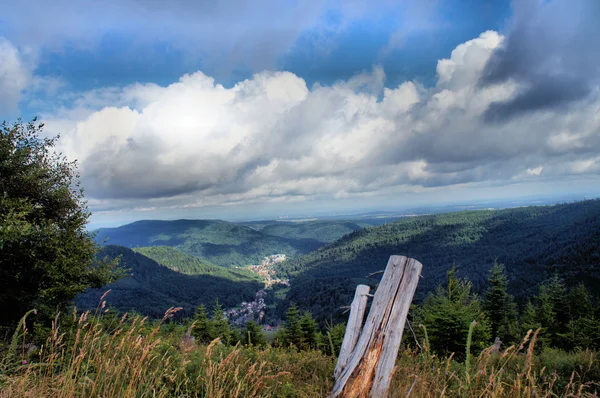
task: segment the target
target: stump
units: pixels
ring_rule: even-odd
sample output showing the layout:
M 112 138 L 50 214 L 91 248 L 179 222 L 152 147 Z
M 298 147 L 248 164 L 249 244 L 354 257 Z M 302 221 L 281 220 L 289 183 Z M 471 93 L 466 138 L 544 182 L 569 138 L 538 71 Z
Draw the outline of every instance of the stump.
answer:
M 352 398 L 365 397 L 381 398 L 387 396 L 407 316 L 418 282 L 423 265 L 416 260 L 402 256 L 391 256 L 374 298 L 372 306 L 364 326 L 362 326 L 369 287 L 364 285 L 357 286 L 349 320 L 334 375 L 335 381 L 330 397 L 345 397 Z

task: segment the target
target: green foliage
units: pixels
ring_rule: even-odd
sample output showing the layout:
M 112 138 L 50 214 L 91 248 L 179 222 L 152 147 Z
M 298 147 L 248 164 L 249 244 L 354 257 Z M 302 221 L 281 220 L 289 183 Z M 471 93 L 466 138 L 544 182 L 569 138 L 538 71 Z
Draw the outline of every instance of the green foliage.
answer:
M 504 343 L 514 343 L 520 336 L 518 329 L 518 314 L 516 304 L 512 295 L 508 294 L 508 282 L 503 265 L 496 263 L 490 271 L 490 275 L 488 281 L 488 288 L 483 299 L 482 306 L 490 322 L 491 331 L 492 337 L 499 337 Z
M 284 222 L 280 221 L 272 222 L 268 222 L 262 225 L 257 223 L 247 223 L 246 225 L 252 226 L 261 232 L 269 235 L 288 239 L 310 241 L 314 241 L 316 245 L 321 245 L 331 243 L 348 234 L 364 228 L 356 222 L 341 220 L 319 220 L 317 221 L 291 222 Z
M 529 302 L 523 311 L 522 324 L 526 327 L 541 327 L 540 340 L 542 348 L 558 348 L 569 350 L 576 348 L 583 349 L 600 347 L 600 323 L 597 316 L 599 308 L 595 310 L 590 294 L 582 283 L 568 290 L 559 276 L 555 274 L 552 278 L 543 283 L 539 289 L 538 295 L 534 297 L 534 304 Z
M 194 315 L 193 322 L 194 320 L 194 326 L 191 333 L 195 338 L 198 343 L 203 344 L 207 344 L 211 342 L 215 337 L 215 332 L 213 328 L 213 323 L 208 317 L 207 311 L 204 304 L 200 304 L 197 309 Z
M 271 236 L 244 226 L 228 222 L 216 220 L 186 220 L 164 221 L 145 220 L 139 221 L 116 228 L 104 228 L 97 231 L 96 239 L 99 243 L 103 243 L 107 237 L 107 243 L 134 248 L 153 246 L 168 246 L 223 267 L 243 266 L 258 264 L 267 256 L 280 253 L 291 256 L 308 252 L 321 246 L 321 244 L 311 241 L 289 239 Z
M 263 332 L 261 327 L 253 321 L 251 320 L 245 323 L 245 325 L 241 333 L 241 343 L 245 345 L 264 346 L 266 345 L 266 338 Z
M 151 246 L 147 247 L 138 247 L 133 250 L 161 264 L 174 271 L 190 275 L 210 275 L 223 278 L 234 281 L 246 281 L 250 279 L 258 279 L 255 273 L 243 268 L 232 268 L 224 267 L 213 264 L 208 261 L 186 253 L 172 247 L 166 246 Z
M 213 308 L 212 312 L 211 323 L 212 321 L 213 338 L 220 338 L 224 344 L 231 344 L 236 342 L 236 337 L 229 324 L 226 315 L 225 317 L 224 309 L 221 303 L 217 300 Z
M 0 309 L 2 313 L 0 325 L 13 325 L 28 310 L 35 307 L 47 316 L 62 308 L 79 293 L 91 286 L 100 286 L 114 279 L 112 271 L 115 264 L 93 263 L 96 246 L 90 234 L 85 229 L 89 215 L 80 186 L 75 162 L 70 162 L 53 151 L 57 138 L 41 138 L 43 124 L 36 124 L 35 118 L 31 123 L 24 123 L 20 120 L 12 125 L 0 124 Z
M 466 344 L 470 326 L 475 320 L 475 327 L 472 333 L 471 345 L 477 352 L 486 347 L 490 339 L 490 329 L 489 324 L 481 308 L 478 298 L 471 293 L 471 282 L 457 278 L 453 267 L 447 274 L 447 282 L 444 287 L 440 286 L 425 301 L 419 312 L 420 322 L 427 328 L 429 342 L 432 350 L 444 356 L 454 353 L 457 358 L 464 358 Z
M 528 207 L 502 210 L 467 211 L 407 218 L 383 225 L 354 232 L 329 245 L 299 257 L 289 259 L 278 267 L 278 272 L 292 278 L 288 301 L 293 301 L 303 310 L 310 310 L 320 323 L 333 314 L 336 319 L 340 312 L 338 308 L 350 304 L 356 284 L 368 282 L 372 285 L 374 280 L 365 280 L 366 276 L 384 268 L 391 254 L 403 254 L 418 260 L 425 266 L 414 301 L 420 302 L 444 280 L 446 271 L 455 263 L 472 282 L 475 290 L 479 292 L 486 288 L 490 270 L 495 260 L 505 265 L 505 272 L 508 279 L 508 292 L 514 295 L 518 303 L 536 294 L 539 284 L 556 272 L 570 285 L 583 281 L 593 294 L 600 294 L 600 200 L 590 200 L 582 202 L 551 206 Z
M 292 303 L 288 309 L 286 313 L 286 317 L 285 324 L 282 330 L 282 339 L 281 344 L 284 346 L 288 346 L 292 345 L 296 347 L 301 347 L 303 342 L 302 334 L 302 330 L 300 324 L 300 318 L 301 316 L 299 311 L 295 304 Z
M 219 276 L 198 274 L 194 275 L 186 275 L 172 270 L 141 254 L 124 247 L 116 246 L 105 246 L 99 256 L 110 258 L 120 258 L 122 266 L 128 268 L 130 276 L 119 280 L 100 289 L 88 289 L 85 293 L 78 296 L 76 302 L 78 308 L 87 309 L 95 308 L 100 296 L 109 289 L 112 289 L 106 299 L 109 305 L 123 312 L 135 311 L 145 315 L 158 318 L 170 307 L 183 307 L 182 311 L 177 314 L 178 317 L 191 317 L 199 304 L 212 306 L 217 299 L 228 307 L 236 306 L 243 301 L 251 301 L 255 296 L 256 292 L 264 286 L 254 278 L 242 279 L 242 274 L 237 275 L 235 280 Z

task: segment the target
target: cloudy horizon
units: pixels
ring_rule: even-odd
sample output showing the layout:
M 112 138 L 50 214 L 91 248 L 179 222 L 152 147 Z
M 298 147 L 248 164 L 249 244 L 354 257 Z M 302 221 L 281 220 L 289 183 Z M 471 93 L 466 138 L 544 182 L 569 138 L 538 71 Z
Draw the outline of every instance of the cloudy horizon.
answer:
M 223 218 L 224 213 L 241 218 L 376 208 L 400 208 L 426 203 L 572 194 L 600 196 L 600 118 L 600 24 L 600 3 L 595 0 L 525 0 L 472 3 L 452 0 L 353 2 L 323 1 L 282 6 L 280 2 L 193 2 L 181 0 L 172 3 L 125 1 L 100 3 L 60 1 L 51 4 L 33 1 L 9 5 L 0 22 L 0 120 L 40 115 L 48 135 L 62 135 L 57 147 L 70 159 L 77 159 L 94 225 L 122 223 L 143 218 Z M 27 24 L 19 20 L 34 8 Z

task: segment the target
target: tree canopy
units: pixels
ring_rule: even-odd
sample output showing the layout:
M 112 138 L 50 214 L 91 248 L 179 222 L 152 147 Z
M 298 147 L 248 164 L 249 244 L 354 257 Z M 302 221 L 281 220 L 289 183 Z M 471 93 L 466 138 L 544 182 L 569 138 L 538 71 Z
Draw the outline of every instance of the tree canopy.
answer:
M 75 297 L 79 293 L 92 286 L 99 287 L 114 279 L 114 263 L 98 263 L 93 261 L 97 248 L 92 237 L 85 229 L 90 213 L 87 209 L 75 164 L 53 150 L 59 137 L 48 138 L 42 137 L 43 124 L 38 124 L 35 119 L 27 124 L 20 120 L 11 125 L 4 122 L 0 127 L 0 308 L 3 314 L 0 324 L 11 325 L 33 306 L 44 313 L 53 313 Z

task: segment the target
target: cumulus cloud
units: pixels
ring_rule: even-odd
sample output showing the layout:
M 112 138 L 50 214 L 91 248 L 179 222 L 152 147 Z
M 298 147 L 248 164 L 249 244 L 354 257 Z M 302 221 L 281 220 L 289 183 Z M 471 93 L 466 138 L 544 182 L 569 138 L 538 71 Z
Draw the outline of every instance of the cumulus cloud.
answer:
M 31 79 L 31 71 L 20 51 L 10 42 L 4 38 L 0 36 L 0 94 L 0 110 L 0 115 L 14 113 L 17 109 L 22 93 L 29 84 Z
M 596 0 L 552 0 L 548 1 L 532 0 L 523 0 L 513 2 L 514 15 L 507 37 L 502 46 L 497 48 L 487 64 L 481 79 L 481 85 L 503 84 L 511 81 L 519 84 L 519 93 L 507 100 L 490 103 L 484 115 L 485 119 L 491 122 L 500 121 L 534 111 L 559 111 L 571 103 L 597 97 L 600 80 L 600 43 L 597 38 L 600 37 L 600 3 Z
M 79 160 L 84 185 L 93 209 L 107 209 L 141 207 L 165 208 L 330 198 L 365 197 L 387 193 L 420 191 L 440 187 L 489 182 L 510 182 L 584 174 L 598 175 L 600 168 L 600 101 L 590 102 L 569 111 L 527 115 L 490 124 L 482 117 L 493 104 L 510 102 L 522 95 L 521 83 L 510 80 L 489 85 L 480 85 L 492 57 L 505 45 L 505 38 L 492 30 L 456 47 L 448 59 L 440 60 L 437 67 L 437 84 L 429 89 L 409 80 L 394 88 L 384 88 L 385 71 L 380 67 L 333 85 L 308 87 L 303 79 L 289 72 L 262 72 L 227 89 L 202 72 L 186 75 L 167 87 L 150 84 L 138 84 L 119 89 L 96 90 L 81 97 L 75 107 L 45 118 L 49 132 L 62 134 L 60 149 L 71 158 Z

